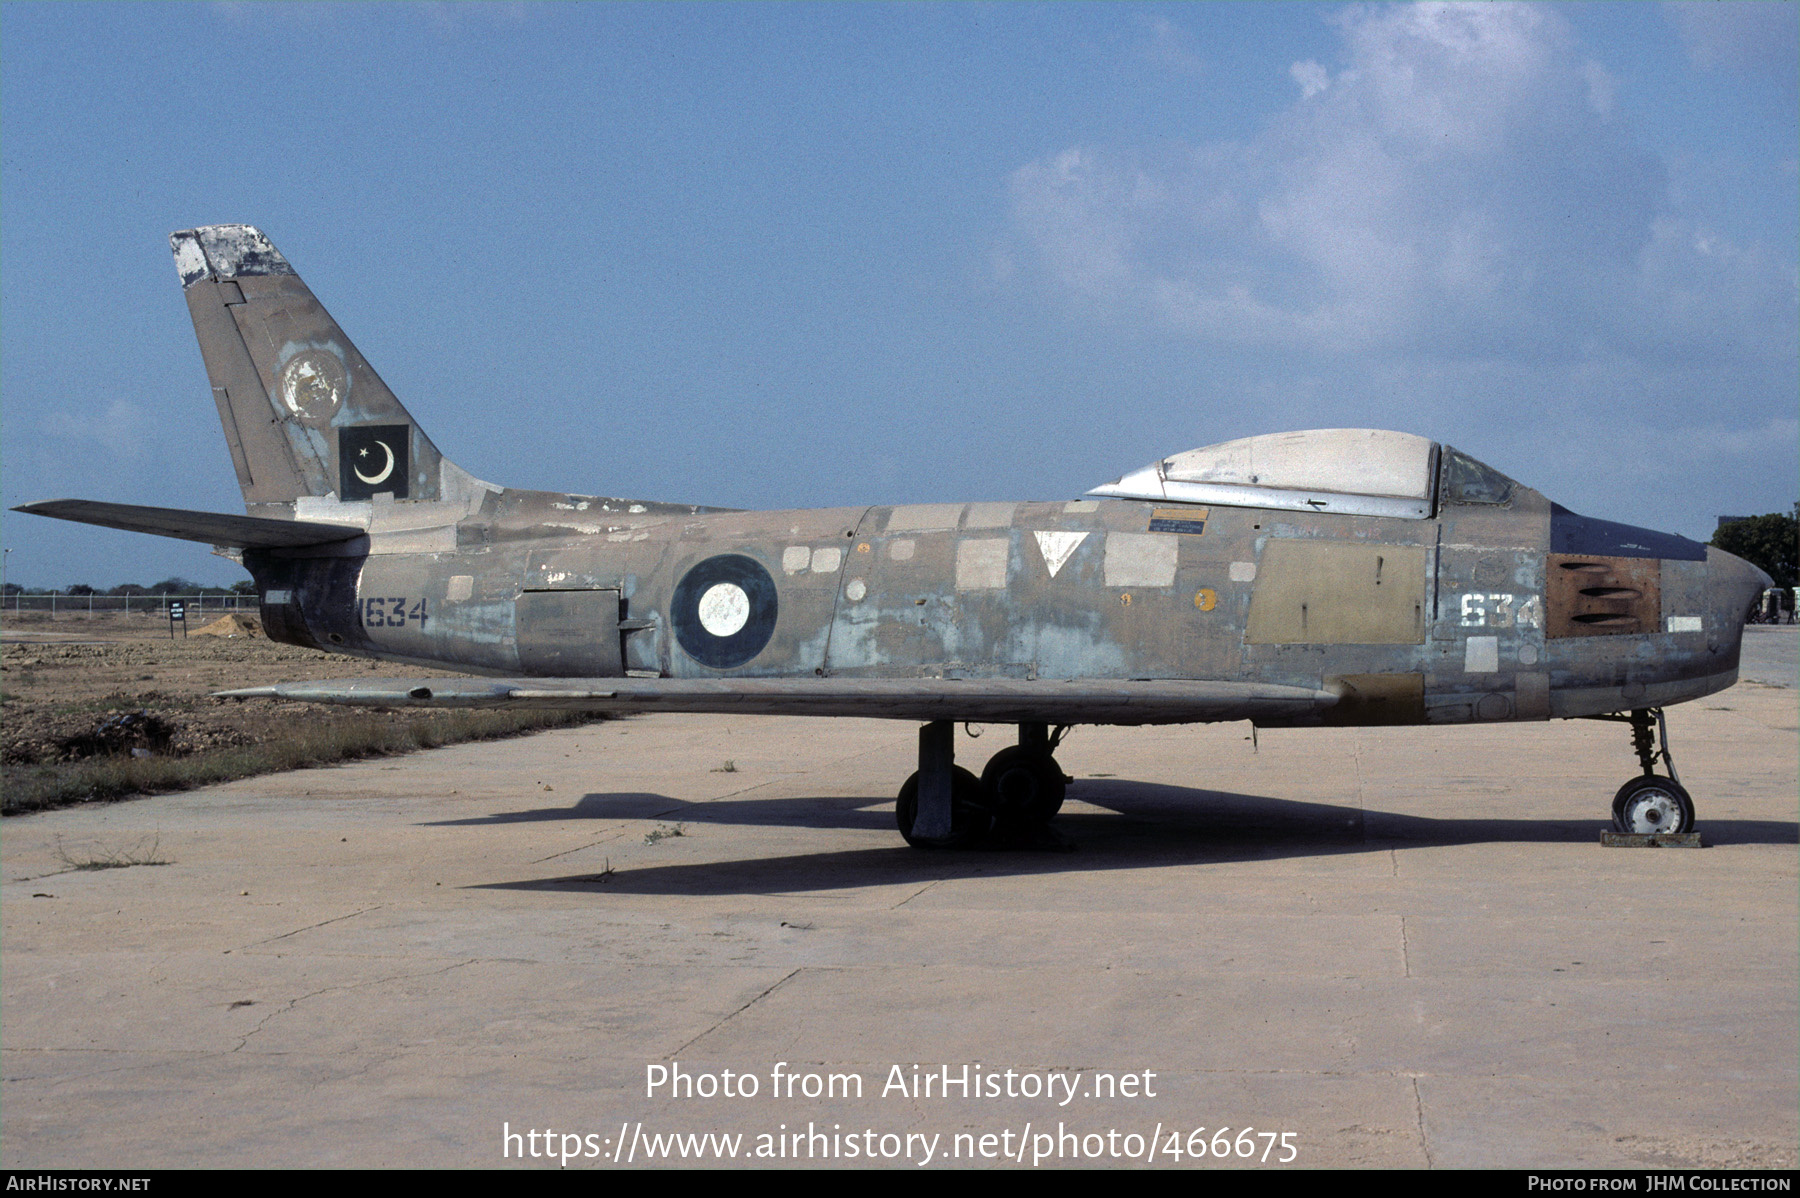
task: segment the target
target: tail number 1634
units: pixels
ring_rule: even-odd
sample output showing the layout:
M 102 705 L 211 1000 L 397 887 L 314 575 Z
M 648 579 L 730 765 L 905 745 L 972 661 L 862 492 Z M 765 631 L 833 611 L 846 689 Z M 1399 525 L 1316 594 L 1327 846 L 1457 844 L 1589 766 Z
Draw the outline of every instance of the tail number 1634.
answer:
M 412 601 L 404 597 L 366 597 L 359 602 L 361 624 L 366 627 L 402 627 L 411 622 L 423 625 L 427 617 L 425 599 Z

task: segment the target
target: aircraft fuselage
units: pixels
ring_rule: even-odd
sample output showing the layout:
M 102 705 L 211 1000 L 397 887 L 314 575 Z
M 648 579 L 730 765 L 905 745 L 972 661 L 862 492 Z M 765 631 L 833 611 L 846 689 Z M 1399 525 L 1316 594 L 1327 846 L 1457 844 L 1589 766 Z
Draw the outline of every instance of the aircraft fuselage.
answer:
M 1118 499 L 733 512 L 532 492 L 494 491 L 474 516 L 440 528 L 381 531 L 322 556 L 245 555 L 265 594 L 264 623 L 279 640 L 426 666 L 505 675 L 706 678 L 1232 679 L 1333 690 L 1342 697 L 1334 709 L 1295 722 L 1424 723 L 1548 719 L 1664 705 L 1719 690 L 1735 681 L 1743 606 L 1756 582 L 1737 559 L 1674 538 L 1573 517 L 1519 486 L 1505 506 L 1447 505 L 1432 519 L 1169 505 Z M 1663 542 L 1681 556 L 1642 557 Z

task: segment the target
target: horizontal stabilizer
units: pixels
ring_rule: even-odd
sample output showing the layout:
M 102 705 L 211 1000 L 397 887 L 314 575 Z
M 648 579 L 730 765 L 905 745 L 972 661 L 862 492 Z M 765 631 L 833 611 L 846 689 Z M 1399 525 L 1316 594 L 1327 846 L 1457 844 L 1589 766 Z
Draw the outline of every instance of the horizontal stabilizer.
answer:
M 112 528 L 243 549 L 295 548 L 340 542 L 364 535 L 364 529 L 347 525 L 297 521 L 81 500 L 65 499 L 22 504 L 12 510 Z
M 1024 722 L 1139 725 L 1245 720 L 1282 723 L 1322 712 L 1338 701 L 1331 692 L 1301 687 L 1219 681 L 1031 681 L 1011 679 L 687 679 L 623 678 L 559 679 L 361 679 L 289 683 L 220 693 L 221 697 L 266 698 L 380 707 L 459 707 L 820 716 L 853 716 L 921 721 Z

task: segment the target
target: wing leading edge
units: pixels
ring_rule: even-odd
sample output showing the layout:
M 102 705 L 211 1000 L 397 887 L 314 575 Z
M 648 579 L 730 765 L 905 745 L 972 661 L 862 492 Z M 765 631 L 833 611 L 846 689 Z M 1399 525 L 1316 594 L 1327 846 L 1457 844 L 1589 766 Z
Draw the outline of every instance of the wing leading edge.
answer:
M 34 502 L 17 506 L 12 510 L 88 524 L 234 548 L 296 548 L 347 541 L 366 534 L 364 529 L 353 526 L 71 499 Z
M 464 708 L 527 708 L 641 712 L 725 713 L 809 716 L 855 716 L 915 721 L 1026 722 L 1136 725 L 1250 720 L 1280 722 L 1323 712 L 1339 700 L 1335 693 L 1301 687 L 1222 681 L 1033 681 L 998 679 L 667 679 L 630 677 L 579 679 L 368 679 L 292 683 L 222 692 L 222 697 L 259 697 L 362 706 Z

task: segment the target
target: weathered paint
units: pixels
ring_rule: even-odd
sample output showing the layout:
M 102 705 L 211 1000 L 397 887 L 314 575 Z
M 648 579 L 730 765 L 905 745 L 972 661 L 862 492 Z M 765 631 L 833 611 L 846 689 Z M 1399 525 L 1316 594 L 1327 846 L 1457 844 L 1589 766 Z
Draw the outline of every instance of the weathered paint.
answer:
M 411 664 L 518 677 L 508 688 L 436 688 L 462 702 L 577 702 L 690 710 L 777 710 L 937 719 L 1002 718 L 1075 722 L 1250 718 L 1266 723 L 1436 723 L 1576 716 L 1672 703 L 1718 690 L 1734 681 L 1743 615 L 1764 581 L 1740 560 L 1676 537 L 1580 517 L 1456 450 L 1407 434 L 1352 429 L 1276 435 L 1176 454 L 1086 498 L 1059 502 L 990 501 L 752 513 L 630 499 L 499 488 L 466 474 L 443 456 L 266 238 L 244 225 L 178 232 L 171 243 L 250 518 L 96 505 L 39 505 L 46 513 L 236 545 L 262 590 L 265 623 L 276 639 Z M 588 683 L 609 673 L 618 691 Z M 395 695 L 371 683 L 357 695 Z
M 1038 546 L 1048 573 L 1053 578 L 1089 534 L 1083 532 L 1033 530 L 1033 536 Z
M 1003 589 L 1008 585 L 1010 542 L 1003 538 L 964 538 L 957 543 L 955 574 L 955 586 L 956 590 Z
M 1105 585 L 1112 587 L 1169 587 L 1174 581 L 1180 544 L 1175 538 L 1164 534 L 1144 534 L 1115 532 L 1106 536 L 1104 573 Z

